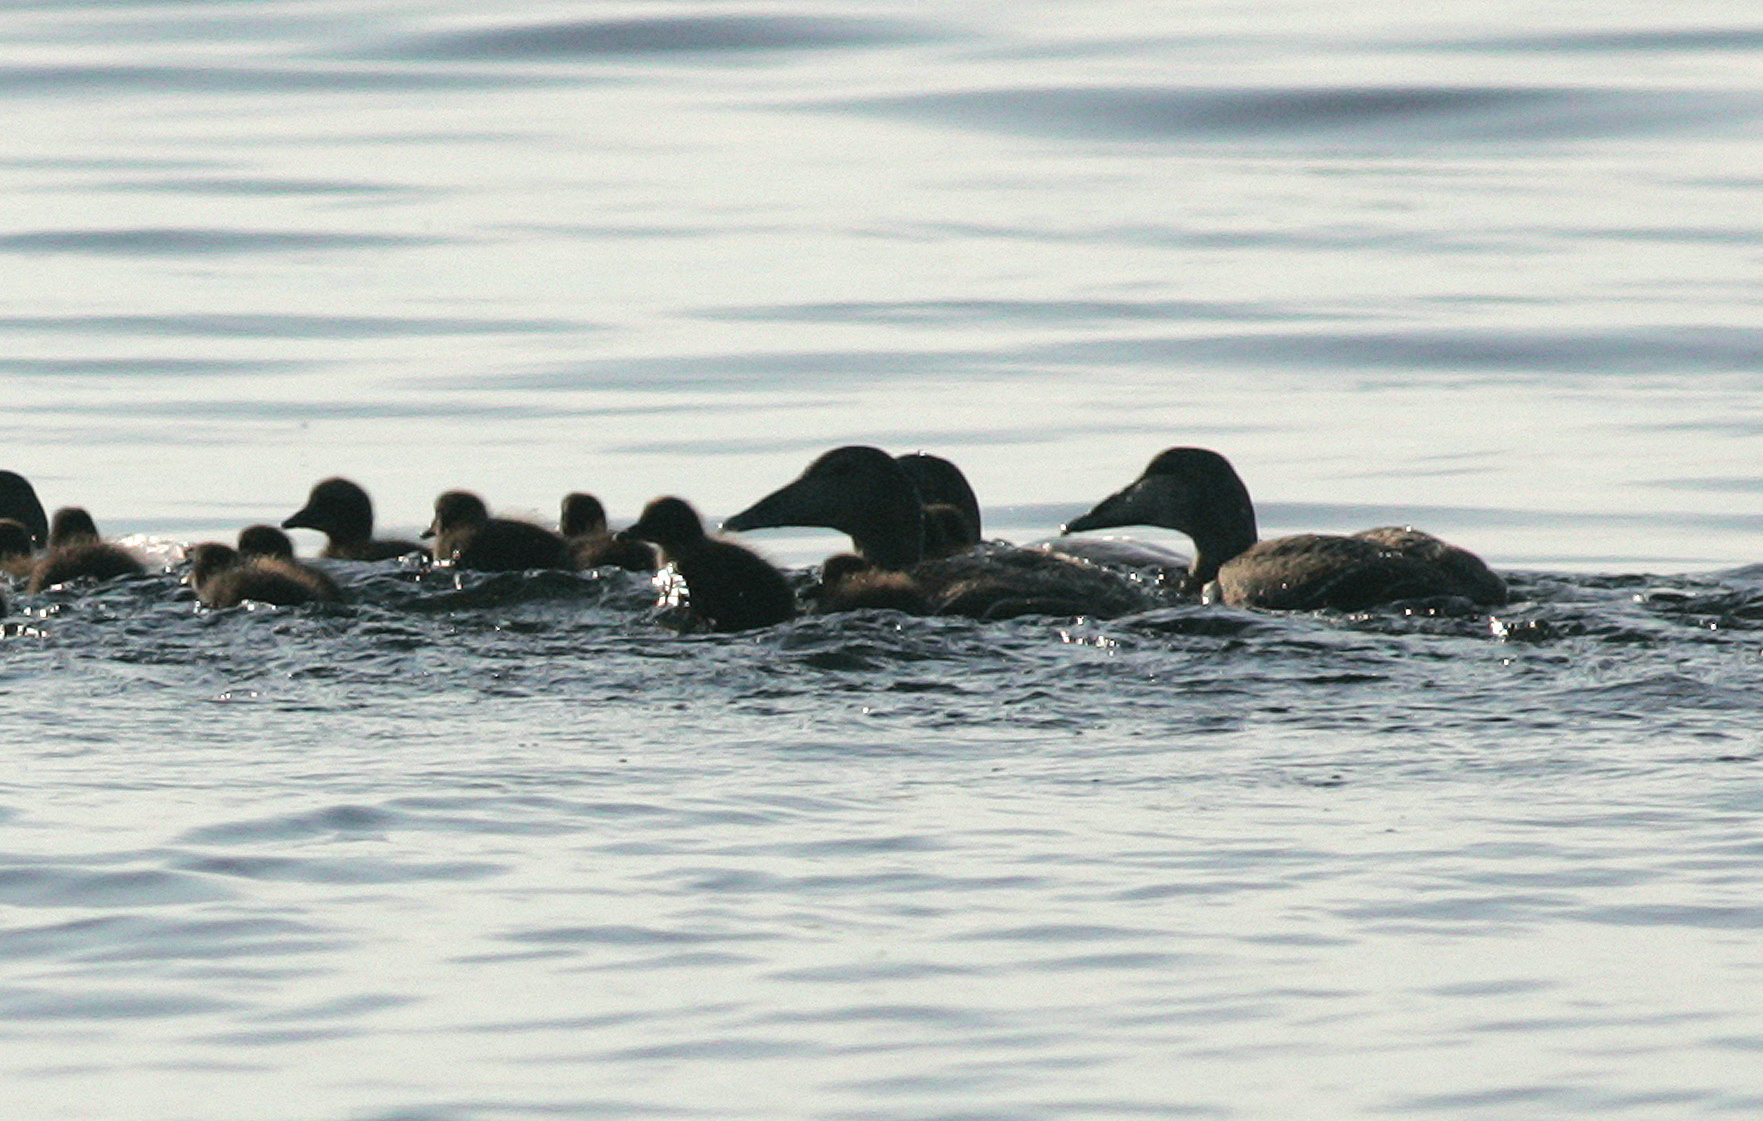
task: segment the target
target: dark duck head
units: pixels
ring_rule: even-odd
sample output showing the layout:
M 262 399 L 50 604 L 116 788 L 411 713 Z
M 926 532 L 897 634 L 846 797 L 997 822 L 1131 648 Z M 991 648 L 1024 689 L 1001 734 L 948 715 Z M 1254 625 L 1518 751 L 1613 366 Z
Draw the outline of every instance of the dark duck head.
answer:
M 723 522 L 726 529 L 741 530 L 788 526 L 823 527 L 848 534 L 858 553 L 876 567 L 891 570 L 906 570 L 925 558 L 924 512 L 920 494 L 907 471 L 891 456 L 876 447 L 846 446 L 823 453 L 796 479 Z
M 1182 532 L 1191 538 L 1196 550 L 1183 590 L 1194 595 L 1216 582 L 1215 596 L 1233 605 L 1303 610 L 1331 607 L 1350 611 L 1402 599 L 1455 596 L 1486 605 L 1506 602 L 1505 584 L 1471 553 L 1413 529 L 1385 528 L 1350 536 L 1306 534 L 1259 542 L 1251 499 L 1239 475 L 1224 457 L 1207 449 L 1178 447 L 1160 452 L 1137 479 L 1062 528 L 1064 533 L 1132 525 L 1153 525 Z
M 136 556 L 124 548 L 102 540 L 92 517 L 84 508 L 65 507 L 56 511 L 49 532 L 49 548 L 35 562 L 30 574 L 29 588 L 33 593 L 78 579 L 103 580 L 143 574 L 145 567 Z
M 434 520 L 422 536 L 434 538 L 434 560 L 464 569 L 492 572 L 574 568 L 564 537 L 529 522 L 491 517 L 483 500 L 474 493 L 458 490 L 445 492 L 436 499 Z
M 274 527 L 260 524 L 247 527 L 239 532 L 237 551 L 240 555 L 268 557 L 292 561 L 295 557 L 293 543 L 287 534 Z
M 10 518 L 24 525 L 29 534 L 33 547 L 40 548 L 47 543 L 49 524 L 45 511 L 32 486 L 22 475 L 9 471 L 0 471 L 0 518 Z
M 568 541 L 574 567 L 588 569 L 609 566 L 637 572 L 655 572 L 660 565 L 654 547 L 645 542 L 626 537 L 615 536 L 609 532 L 603 503 L 591 494 L 576 492 L 566 495 L 562 501 L 560 515 L 560 532 Z
M 794 593 L 785 575 L 768 561 L 741 545 L 708 535 L 698 514 L 688 503 L 676 497 L 661 497 L 648 504 L 637 522 L 620 533 L 620 537 L 655 543 L 685 581 L 691 614 L 711 630 L 733 632 L 774 625 L 792 618 L 796 612 Z
M 371 501 L 366 491 L 348 479 L 333 477 L 321 481 L 312 488 L 305 506 L 282 522 L 282 529 L 307 528 L 324 532 L 328 540 L 322 555 L 338 559 L 374 561 L 392 559 L 409 554 L 426 552 L 422 546 L 414 542 L 373 538 L 374 515 Z

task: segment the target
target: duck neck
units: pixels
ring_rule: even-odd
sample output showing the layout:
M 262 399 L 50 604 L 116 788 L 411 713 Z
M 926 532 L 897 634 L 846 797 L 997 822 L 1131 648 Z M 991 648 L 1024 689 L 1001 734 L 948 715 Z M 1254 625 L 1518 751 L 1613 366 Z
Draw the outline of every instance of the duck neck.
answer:
M 862 520 L 863 524 L 851 535 L 859 553 L 878 568 L 901 572 L 919 563 L 924 558 L 924 523 L 922 511 L 915 494 L 902 501 L 891 501 L 876 507 Z
M 1195 593 L 1216 578 L 1221 567 L 1254 545 L 1258 540 L 1253 511 L 1245 495 L 1240 505 L 1233 503 L 1230 509 L 1201 529 L 1189 533 L 1196 549 L 1184 590 Z

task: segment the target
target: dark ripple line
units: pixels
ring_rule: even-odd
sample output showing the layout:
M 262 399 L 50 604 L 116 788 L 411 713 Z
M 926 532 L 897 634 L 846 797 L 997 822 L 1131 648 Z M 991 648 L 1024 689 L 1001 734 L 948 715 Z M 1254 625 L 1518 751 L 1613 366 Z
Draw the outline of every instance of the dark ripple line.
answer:
M 187 315 L 35 316 L 0 317 L 0 330 L 117 333 L 224 338 L 364 338 L 558 332 L 583 329 L 584 325 L 561 320 L 506 320 L 460 318 L 278 314 L 195 314 Z
M 1692 28 L 1564 33 L 1486 37 L 1382 45 L 1382 49 L 1468 50 L 1497 52 L 1503 54 L 1518 52 L 1590 52 L 1635 51 L 1651 53 L 1697 51 L 1729 51 L 1753 53 L 1763 49 L 1763 28 Z
M 1526 142 L 1608 138 L 1706 125 L 1738 130 L 1763 113 L 1763 102 L 1754 97 L 1699 91 L 1641 91 L 1605 88 L 1487 87 L 1387 87 L 1225 88 L 1010 88 L 826 101 L 792 106 L 805 111 L 852 112 L 935 121 L 962 127 L 1107 143 L 1213 139 L 1325 137 L 1335 143 L 1345 135 L 1382 144 L 1397 140 L 1406 148 L 1443 142 Z
M 334 234 L 299 231 L 251 231 L 172 227 L 163 228 L 63 230 L 36 231 L 0 236 L 0 253 L 78 253 L 100 255 L 155 256 L 219 255 L 262 252 L 292 252 L 340 249 L 362 250 L 456 243 L 461 239 L 444 237 L 355 233 Z
M 0 95 L 36 98 L 51 94 L 105 96 L 119 90 L 185 95 L 320 91 L 325 93 L 350 92 L 495 89 L 556 83 L 556 77 L 528 72 L 519 74 L 501 72 L 491 75 L 452 71 L 408 70 L 368 70 L 348 67 L 268 68 L 238 66 L 16 65 L 0 67 Z
M 761 52 L 902 44 L 944 37 L 927 25 L 893 20 L 773 15 L 731 15 L 717 16 L 575 21 L 414 36 L 371 52 L 371 57 L 445 61 L 525 61 L 650 55 Z

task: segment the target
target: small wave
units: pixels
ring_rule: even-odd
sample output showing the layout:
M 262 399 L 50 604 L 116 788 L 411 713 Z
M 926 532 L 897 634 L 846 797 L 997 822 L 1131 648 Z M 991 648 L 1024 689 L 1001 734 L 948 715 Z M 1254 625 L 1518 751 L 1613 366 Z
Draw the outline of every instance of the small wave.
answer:
M 1287 145 L 1295 140 L 1433 148 L 1448 143 L 1511 144 L 1601 139 L 1665 131 L 1730 130 L 1750 127 L 1763 113 L 1763 101 L 1731 94 L 1591 88 L 1406 86 L 1223 89 L 1102 87 L 1076 88 L 1017 87 L 841 100 L 793 106 L 805 110 L 859 113 L 930 121 L 964 129 L 980 129 L 1106 144 L 1194 140 L 1276 139 Z
M 492 27 L 412 36 L 373 51 L 376 56 L 412 60 L 465 61 L 513 61 L 608 58 L 685 54 L 700 55 L 882 46 L 923 41 L 941 36 L 927 25 L 891 20 L 773 15 L 731 15 L 692 17 L 619 19 Z

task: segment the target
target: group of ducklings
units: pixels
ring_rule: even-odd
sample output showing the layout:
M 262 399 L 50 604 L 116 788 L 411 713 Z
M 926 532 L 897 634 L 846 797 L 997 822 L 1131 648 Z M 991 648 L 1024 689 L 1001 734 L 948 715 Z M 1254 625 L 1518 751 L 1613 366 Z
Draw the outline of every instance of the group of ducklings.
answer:
M 1061 529 L 1059 539 L 1029 548 L 983 541 L 979 503 L 961 471 L 946 459 L 920 453 L 896 456 L 870 446 L 845 446 L 821 454 L 801 475 L 723 522 L 724 530 L 743 531 L 785 526 L 823 527 L 849 534 L 854 550 L 830 558 L 800 595 L 784 572 L 740 543 L 707 532 L 697 510 L 677 496 L 651 501 L 634 524 L 614 534 L 598 499 L 578 492 L 564 498 L 558 530 L 492 515 L 479 496 L 462 490 L 441 494 L 423 544 L 373 537 L 373 505 L 363 488 L 343 478 L 323 479 L 281 527 L 251 526 L 233 546 L 210 542 L 191 547 L 189 581 L 204 604 L 217 609 L 250 600 L 282 605 L 340 600 L 342 591 L 322 569 L 298 560 L 285 529 L 309 528 L 326 534 L 323 558 L 380 562 L 421 553 L 444 565 L 480 571 L 617 568 L 652 573 L 665 561 L 684 582 L 693 629 L 739 631 L 777 624 L 807 609 L 824 612 L 874 608 L 997 619 L 1030 614 L 1116 616 L 1159 605 L 1147 568 L 1163 570 L 1162 590 L 1184 597 L 1273 610 L 1360 609 L 1394 601 L 1444 599 L 1485 607 L 1507 603 L 1507 585 L 1475 555 L 1410 527 L 1381 527 L 1350 536 L 1305 534 L 1260 541 L 1247 488 L 1225 457 L 1203 448 L 1179 447 L 1160 452 L 1134 481 Z M 0 565 L 34 592 L 81 577 L 101 579 L 143 572 L 139 558 L 100 538 L 89 514 L 73 506 L 48 519 L 27 480 L 0 471 Z M 1160 526 L 1186 534 L 1194 543 L 1194 557 L 1087 546 L 1063 535 L 1130 525 Z

